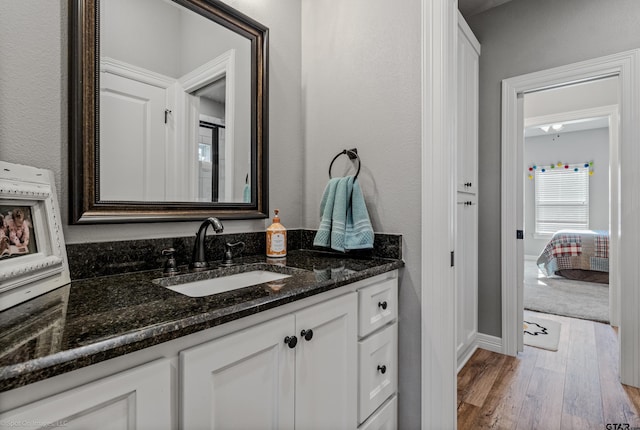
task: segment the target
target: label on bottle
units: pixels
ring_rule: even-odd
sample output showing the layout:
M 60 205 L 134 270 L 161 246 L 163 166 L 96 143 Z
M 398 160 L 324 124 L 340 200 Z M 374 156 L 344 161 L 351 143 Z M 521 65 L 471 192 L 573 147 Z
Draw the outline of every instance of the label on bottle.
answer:
M 267 231 L 267 257 L 282 257 L 286 256 L 286 231 Z
M 271 250 L 276 253 L 284 252 L 285 248 L 285 235 L 282 233 L 274 233 L 272 235 Z

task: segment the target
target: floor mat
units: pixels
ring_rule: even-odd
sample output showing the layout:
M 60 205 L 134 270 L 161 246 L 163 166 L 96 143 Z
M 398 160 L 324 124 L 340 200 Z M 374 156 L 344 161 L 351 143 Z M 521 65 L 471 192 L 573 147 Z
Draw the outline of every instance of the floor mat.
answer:
M 524 335 L 523 339 L 525 345 L 531 346 L 553 351 L 557 351 L 558 347 L 561 327 L 561 323 L 545 319 L 530 317 L 526 317 L 524 323 Z

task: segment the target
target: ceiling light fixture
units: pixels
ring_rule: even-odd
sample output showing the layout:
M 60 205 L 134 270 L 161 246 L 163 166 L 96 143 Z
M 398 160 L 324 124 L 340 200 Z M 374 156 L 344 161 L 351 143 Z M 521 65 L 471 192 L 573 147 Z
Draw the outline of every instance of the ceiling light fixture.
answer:
M 557 123 L 559 124 L 554 124 L 550 127 L 555 131 L 559 131 L 563 129 L 564 127 L 565 126 L 561 123 Z
M 546 134 L 549 131 L 550 127 L 549 125 L 544 125 L 546 126 L 540 126 L 539 128 L 545 132 Z

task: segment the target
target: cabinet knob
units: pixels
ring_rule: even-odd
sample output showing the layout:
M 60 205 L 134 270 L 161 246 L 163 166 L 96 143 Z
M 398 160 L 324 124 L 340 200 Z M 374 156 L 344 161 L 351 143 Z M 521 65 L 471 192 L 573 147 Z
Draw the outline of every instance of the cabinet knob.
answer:
M 384 302 L 378 302 L 378 307 L 384 310 L 386 310 L 388 305 L 386 301 L 382 301 Z
M 304 338 L 305 340 L 309 341 L 312 339 L 313 335 L 313 330 L 309 329 L 310 330 L 305 330 L 303 329 L 300 334 L 300 336 Z
M 295 336 L 286 336 L 284 339 L 284 343 L 288 345 L 290 349 L 291 348 L 294 348 L 297 344 L 297 337 Z
M 470 182 L 466 182 L 464 185 L 464 186 L 469 187 L 473 186 L 472 185 L 472 183 Z
M 377 369 L 381 374 L 385 374 L 387 369 L 386 366 L 387 365 L 379 365 L 378 364 Z

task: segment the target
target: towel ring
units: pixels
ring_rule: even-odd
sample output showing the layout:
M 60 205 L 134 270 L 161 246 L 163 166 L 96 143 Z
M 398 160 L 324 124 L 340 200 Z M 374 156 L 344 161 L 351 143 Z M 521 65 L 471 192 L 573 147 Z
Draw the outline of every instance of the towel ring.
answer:
M 331 173 L 331 171 L 333 164 L 338 157 L 345 154 L 352 160 L 357 159 L 358 161 L 358 166 L 357 171 L 354 177 L 354 181 L 356 179 L 360 171 L 361 165 L 361 161 L 357 153 L 357 148 L 352 148 L 354 149 L 346 150 L 346 149 L 337 154 L 332 160 L 330 164 L 329 171 L 329 176 L 330 180 L 332 178 Z

